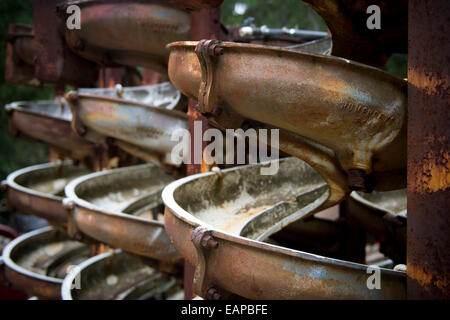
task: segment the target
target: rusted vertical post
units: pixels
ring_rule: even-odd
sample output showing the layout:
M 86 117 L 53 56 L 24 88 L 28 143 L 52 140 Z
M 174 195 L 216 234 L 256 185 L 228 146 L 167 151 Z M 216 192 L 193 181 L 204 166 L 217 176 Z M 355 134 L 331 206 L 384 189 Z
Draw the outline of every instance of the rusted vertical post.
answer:
M 219 39 L 220 31 L 220 8 L 215 8 L 213 9 L 204 9 L 197 11 L 191 12 L 191 21 L 190 40 L 196 41 L 204 39 Z M 194 156 L 194 138 L 200 139 L 200 137 L 194 137 L 194 121 L 202 121 L 202 137 L 204 132 L 208 127 L 208 122 L 195 107 L 197 106 L 197 101 L 189 99 L 188 104 L 188 112 L 189 130 L 191 137 L 191 148 L 190 152 L 192 164 L 187 164 L 187 174 L 190 175 L 202 172 L 201 171 L 201 164 L 193 164 Z M 193 278 L 195 270 L 194 267 L 187 262 L 185 262 L 184 271 L 184 288 L 185 300 L 190 300 L 193 296 Z M 202 140 L 202 152 L 206 145 Z
M 450 2 L 446 0 L 423 1 L 419 0 L 410 0 L 409 7 L 408 106 L 408 198 L 407 289 L 408 299 L 450 299 L 450 273 L 450 187 L 449 141 L 450 137 L 450 81 L 449 77 L 450 65 L 450 48 L 448 37 L 450 30 Z

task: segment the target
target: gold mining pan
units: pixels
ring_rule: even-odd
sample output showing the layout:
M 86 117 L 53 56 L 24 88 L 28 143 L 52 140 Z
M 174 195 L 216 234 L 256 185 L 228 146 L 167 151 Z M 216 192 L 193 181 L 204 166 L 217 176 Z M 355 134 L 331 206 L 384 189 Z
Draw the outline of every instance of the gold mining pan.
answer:
M 93 145 L 75 133 L 71 127 L 72 115 L 69 105 L 63 100 L 61 101 L 27 101 L 15 102 L 5 105 L 5 110 L 9 117 L 10 129 L 13 134 L 19 133 L 34 139 L 48 144 L 63 154 L 67 155 L 75 159 L 81 160 L 93 154 Z
M 35 296 L 42 299 L 60 299 L 61 295 L 61 287 L 63 279 L 70 270 L 69 267 L 76 265 L 89 257 L 90 250 L 88 246 L 82 243 L 68 239 L 67 235 L 61 230 L 51 227 L 46 227 L 29 232 L 11 241 L 3 250 L 4 270 L 6 279 L 13 287 L 26 293 L 30 296 Z
M 50 163 L 37 165 L 24 168 L 9 174 L 5 183 L 7 203 L 11 211 L 18 211 L 23 214 L 35 215 L 39 217 L 47 220 L 50 224 L 66 228 L 68 216 L 67 210 L 63 207 L 62 202 L 64 195 L 64 187 L 72 180 L 78 177 L 90 173 L 85 167 L 75 166 L 69 161 L 59 163 Z
M 181 107 L 186 103 L 181 95 L 169 82 L 155 85 L 135 88 L 123 88 L 123 93 L 119 93 L 120 99 L 115 89 L 83 89 L 69 92 L 66 96 L 73 114 L 72 126 L 74 130 L 87 139 L 91 136 L 101 136 L 111 138 L 118 147 L 148 162 L 175 164 L 171 160 L 170 153 L 176 142 L 171 140 L 171 135 L 176 129 L 188 129 L 187 114 L 174 109 Z
M 190 23 L 190 15 L 186 11 L 170 6 L 139 1 L 134 1 L 125 3 L 112 0 L 102 1 L 77 1 L 73 3 L 80 7 L 82 19 L 82 28 L 73 30 L 65 29 L 66 42 L 73 51 L 84 58 L 102 64 L 140 66 L 152 69 L 161 73 L 167 73 L 168 52 L 164 47 L 171 42 L 189 39 Z M 66 12 L 66 7 L 72 5 L 69 1 L 59 11 Z M 66 16 L 62 15 L 65 22 Z
M 146 300 L 150 299 L 155 300 L 178 299 L 183 297 L 181 289 L 175 278 L 167 276 L 138 261 L 120 250 L 114 251 L 95 256 L 85 261 L 79 265 L 77 271 L 69 274 L 64 280 L 61 290 L 62 300 Z
M 166 206 L 165 217 L 166 230 L 174 246 L 196 269 L 194 281 L 194 291 L 202 297 L 207 297 L 216 289 L 222 294 L 230 293 L 251 299 L 404 299 L 406 294 L 406 273 L 380 268 L 381 290 L 369 290 L 366 284 L 368 276 L 366 265 L 358 264 L 285 248 L 262 242 L 272 234 L 291 222 L 311 215 L 327 199 L 329 191 L 326 184 L 319 174 L 303 161 L 295 158 L 279 159 L 279 172 L 275 175 L 261 175 L 259 171 L 263 165 L 250 165 L 224 170 L 218 173 L 212 172 L 187 177 L 171 183 L 164 189 L 162 197 Z
M 151 164 L 145 164 L 89 174 L 76 179 L 66 186 L 65 191 L 68 202 L 72 202 L 74 207 L 71 216 L 70 234 L 81 233 L 111 246 L 121 248 L 127 252 L 169 264 L 179 262 L 181 257 L 172 246 L 165 232 L 162 217 L 163 211 L 161 195 L 162 189 L 174 179 L 156 166 Z

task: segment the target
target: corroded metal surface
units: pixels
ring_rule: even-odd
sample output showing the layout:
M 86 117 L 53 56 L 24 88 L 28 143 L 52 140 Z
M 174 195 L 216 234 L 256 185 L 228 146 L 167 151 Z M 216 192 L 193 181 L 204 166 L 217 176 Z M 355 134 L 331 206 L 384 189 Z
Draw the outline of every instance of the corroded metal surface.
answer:
M 32 25 L 12 24 L 8 26 L 7 39 L 6 57 L 5 66 L 5 80 L 11 83 L 33 86 L 40 86 L 41 82 L 35 77 L 35 63 L 34 59 L 35 49 L 34 31 Z
M 165 275 L 137 261 L 127 254 L 117 250 L 115 251 L 99 255 L 89 259 L 80 264 L 77 272 L 73 272 L 65 278 L 61 290 L 61 295 L 64 300 L 158 300 L 172 299 L 180 296 L 181 289 L 174 278 Z
M 89 173 L 88 170 L 82 167 L 77 167 L 68 162 L 57 164 L 42 164 L 21 169 L 10 174 L 7 178 L 6 195 L 8 207 L 13 211 L 17 211 L 23 214 L 35 215 L 45 219 L 51 224 L 64 227 L 67 223 L 67 212 L 63 207 L 61 203 L 64 193 L 64 188 L 68 182 L 82 175 Z
M 409 3 L 408 96 L 409 101 L 408 124 L 408 239 L 407 249 L 408 299 L 450 299 L 450 220 L 449 216 L 450 200 L 450 114 L 449 110 L 450 100 L 449 96 L 450 88 L 450 45 L 448 38 L 450 31 L 450 2 L 445 0 L 435 1 L 413 1 Z
M 156 107 L 164 108 L 170 110 L 182 108 L 185 104 L 179 91 L 169 82 L 165 82 L 159 84 L 143 86 L 124 87 L 120 85 L 117 85 L 113 88 L 86 88 L 78 89 L 79 93 L 105 97 L 116 98 L 126 100 L 124 101 L 136 102 Z
M 10 121 L 10 128 L 13 134 L 19 133 L 48 144 L 63 154 L 67 155 L 74 159 L 81 160 L 92 156 L 94 152 L 94 146 L 90 143 L 75 133 L 71 128 L 71 124 L 72 116 L 69 105 L 63 101 L 24 101 L 20 102 L 14 102 L 6 105 L 5 110 L 9 117 Z
M 59 299 L 61 295 L 61 287 L 69 266 L 75 265 L 88 258 L 89 254 L 89 247 L 81 243 L 68 239 L 64 232 L 51 227 L 46 227 L 25 234 L 10 242 L 5 248 L 3 252 L 3 258 L 5 265 L 5 277 L 12 287 L 25 292 L 30 296 L 36 296 L 42 299 Z
M 177 142 L 171 140 L 172 132 L 177 129 L 187 129 L 187 115 L 181 112 L 169 109 L 183 102 L 180 95 L 172 90 L 170 85 L 166 83 L 152 86 L 151 95 L 155 106 L 116 98 L 72 91 L 67 94 L 67 98 L 73 113 L 72 126 L 74 130 L 88 139 L 91 132 L 117 139 L 118 146 L 135 155 L 146 160 L 145 153 L 149 154 L 149 157 L 155 154 L 159 157 L 159 162 L 173 164 L 170 154 Z
M 347 211 L 353 221 L 357 221 L 366 231 L 373 235 L 381 245 L 380 251 L 384 253 L 390 258 L 397 263 L 406 263 L 406 244 L 407 240 L 406 235 L 407 230 L 406 211 L 407 207 L 406 194 L 406 189 L 383 192 L 362 193 L 352 192 L 350 195 L 349 207 Z
M 194 99 L 198 99 L 200 112 L 209 116 L 211 124 L 223 129 L 241 127 L 245 121 L 258 128 L 261 123 L 280 129 L 280 150 L 301 158 L 318 170 L 332 187 L 330 203 L 339 202 L 348 192 L 345 179 L 352 188 L 383 190 L 397 189 L 405 186 L 406 156 L 406 82 L 375 68 L 339 58 L 266 46 L 208 41 L 195 42 L 182 42 L 170 44 L 169 76 L 172 82 L 181 92 Z M 362 183 L 355 181 L 354 176 L 361 175 Z
M 66 42 L 72 50 L 85 59 L 104 65 L 112 66 L 117 64 L 134 66 L 138 65 L 163 73 L 167 72 L 168 51 L 164 47 L 170 42 L 188 39 L 190 25 L 188 13 L 170 6 L 146 2 L 134 1 L 121 2 L 112 0 L 112 1 L 74 1 L 81 9 L 82 23 L 81 29 L 65 30 Z M 69 1 L 63 5 L 68 6 L 73 3 Z M 59 10 L 65 13 L 65 7 Z
M 348 1 L 336 0 L 301 0 L 310 5 L 326 22 L 331 32 L 333 40 L 333 55 L 350 59 L 371 65 L 378 66 L 383 66 L 386 62 L 392 53 L 400 52 L 407 53 L 408 17 L 408 0 L 395 1 L 383 0 L 375 2 L 367 0 Z M 374 4 L 380 7 L 381 15 L 381 29 L 369 30 L 365 22 L 371 15 L 366 13 L 367 8 Z
M 196 293 L 204 297 L 212 287 L 223 293 L 231 293 L 252 299 L 403 299 L 406 294 L 406 273 L 384 269 L 380 269 L 381 283 L 381 290 L 370 290 L 366 285 L 368 275 L 367 266 L 329 258 L 268 244 L 262 241 L 288 223 L 309 216 L 326 200 L 328 191 L 324 182 L 313 169 L 300 160 L 293 158 L 280 160 L 280 169 L 275 176 L 264 176 L 259 174 L 260 165 L 252 165 L 224 170 L 222 174 L 208 173 L 187 177 L 173 182 L 164 189 L 162 197 L 166 206 L 165 219 L 166 230 L 175 247 L 191 264 L 196 266 L 195 282 L 194 286 Z
M 74 208 L 71 217 L 71 233 L 80 232 L 114 247 L 118 247 L 128 252 L 167 263 L 173 263 L 179 260 L 180 256 L 172 246 L 164 230 L 164 225 L 161 219 L 163 212 L 161 194 L 163 187 L 174 180 L 155 165 L 146 164 L 85 175 L 71 182 L 65 189 L 68 199 L 74 203 Z
M 80 57 L 69 49 L 62 34 L 67 28 L 66 23 L 66 19 L 59 19 L 57 12 L 57 5 L 61 3 L 61 0 L 37 0 L 33 2 L 33 15 L 36 47 L 35 58 L 36 76 L 41 82 L 48 83 L 69 84 L 78 87 L 87 87 L 95 85 L 98 77 L 98 68 L 96 64 Z

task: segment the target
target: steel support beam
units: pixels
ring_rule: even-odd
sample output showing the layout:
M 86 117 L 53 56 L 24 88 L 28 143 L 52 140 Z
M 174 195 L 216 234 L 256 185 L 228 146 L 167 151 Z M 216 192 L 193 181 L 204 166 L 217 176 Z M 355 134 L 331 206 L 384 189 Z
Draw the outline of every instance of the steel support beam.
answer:
M 448 38 L 450 31 L 450 2 L 446 0 L 423 1 L 419 0 L 410 0 L 409 7 L 408 111 L 408 215 L 407 272 L 408 276 L 407 293 L 409 299 L 450 299 L 450 274 L 450 165 L 449 161 L 450 119 L 450 81 L 449 77 L 450 65 L 450 45 Z

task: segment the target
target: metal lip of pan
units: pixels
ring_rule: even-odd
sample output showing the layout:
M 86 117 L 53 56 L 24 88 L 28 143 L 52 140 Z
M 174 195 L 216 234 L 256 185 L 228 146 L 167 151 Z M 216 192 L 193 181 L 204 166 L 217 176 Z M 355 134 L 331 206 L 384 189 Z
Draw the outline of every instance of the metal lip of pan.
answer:
M 166 229 L 177 250 L 191 263 L 197 266 L 197 273 L 206 277 L 202 281 L 250 299 L 351 299 L 404 299 L 406 294 L 406 273 L 388 269 L 380 268 L 383 290 L 370 290 L 366 287 L 367 265 L 335 259 L 265 243 L 220 230 L 200 220 L 177 203 L 174 194 L 177 190 L 190 182 L 216 174 L 213 172 L 194 175 L 176 181 L 170 184 L 164 189 L 162 197 L 166 206 L 165 221 Z M 196 262 L 201 260 L 191 238 L 194 231 L 201 227 L 219 243 L 215 254 L 205 254 L 206 258 L 200 265 Z M 231 262 L 231 266 L 221 266 L 225 263 L 220 256 L 235 257 L 236 262 Z M 244 170 L 255 165 L 249 165 L 221 171 L 225 175 L 236 170 Z M 238 277 L 239 287 L 229 281 L 231 269 L 234 277 Z M 261 279 L 263 288 L 255 289 L 254 279 Z M 197 293 L 202 296 L 206 292 L 198 292 L 208 288 L 197 288 Z M 267 270 L 278 270 L 271 274 L 267 274 Z M 291 279 L 287 283 L 279 284 L 287 279 Z M 239 255 L 244 256 L 243 260 L 239 259 Z M 340 283 L 333 289 L 335 282 Z M 277 271 L 282 278 L 277 278 Z M 216 267 L 208 268 L 208 264 Z

